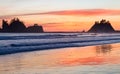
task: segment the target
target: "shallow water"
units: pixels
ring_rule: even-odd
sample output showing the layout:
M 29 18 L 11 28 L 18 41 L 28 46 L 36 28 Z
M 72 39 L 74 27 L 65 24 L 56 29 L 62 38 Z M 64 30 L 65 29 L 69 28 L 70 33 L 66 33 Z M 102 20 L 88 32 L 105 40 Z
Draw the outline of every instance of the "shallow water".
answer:
M 30 52 L 21 53 L 6 55 L 1 55 L 0 58 L 0 74 L 120 74 L 120 43 L 116 43 L 118 44 L 110 44 L 95 46 L 77 47 L 69 48 L 65 48 L 49 50 L 38 51 Z

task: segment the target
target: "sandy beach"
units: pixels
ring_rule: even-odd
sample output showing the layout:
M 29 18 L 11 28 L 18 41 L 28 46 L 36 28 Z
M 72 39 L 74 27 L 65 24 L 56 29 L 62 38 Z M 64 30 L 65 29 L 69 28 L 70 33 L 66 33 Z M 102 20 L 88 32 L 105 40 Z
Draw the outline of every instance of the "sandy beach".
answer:
M 0 58 L 0 73 L 3 74 L 119 74 L 120 72 L 120 49 L 120 43 L 115 43 L 113 44 L 109 44 L 93 46 L 77 47 L 65 48 L 49 50 L 38 51 L 28 52 L 20 53 L 5 55 L 1 55 Z

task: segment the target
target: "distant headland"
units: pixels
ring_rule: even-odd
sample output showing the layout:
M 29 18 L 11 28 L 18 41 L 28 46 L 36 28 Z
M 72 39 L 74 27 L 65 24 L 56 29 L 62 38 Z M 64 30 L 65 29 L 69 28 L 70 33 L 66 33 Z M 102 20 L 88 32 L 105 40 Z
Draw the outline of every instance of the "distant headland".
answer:
M 2 22 L 2 29 L 0 29 L 0 32 L 7 33 L 39 33 L 44 32 L 43 29 L 43 27 L 38 25 L 39 24 L 35 24 L 32 26 L 26 27 L 24 23 L 17 18 L 15 18 L 11 20 L 9 24 L 8 23 L 8 22 L 3 19 Z

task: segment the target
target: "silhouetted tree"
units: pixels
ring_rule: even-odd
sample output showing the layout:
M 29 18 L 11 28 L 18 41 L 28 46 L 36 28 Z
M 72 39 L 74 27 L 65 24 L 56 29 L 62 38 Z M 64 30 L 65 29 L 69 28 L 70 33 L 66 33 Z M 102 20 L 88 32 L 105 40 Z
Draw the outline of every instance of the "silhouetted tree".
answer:
M 15 19 L 15 18 L 11 20 L 9 28 L 10 30 L 10 32 L 25 32 L 26 27 L 23 22 L 18 19 L 19 18 Z
M 7 22 L 8 21 L 2 20 L 2 31 L 4 32 L 8 32 L 9 30 L 9 26 Z
M 102 24 L 106 23 L 106 20 L 104 19 L 103 18 L 100 22 L 100 24 Z
M 0 27 L 0 32 L 2 32 L 2 29 Z

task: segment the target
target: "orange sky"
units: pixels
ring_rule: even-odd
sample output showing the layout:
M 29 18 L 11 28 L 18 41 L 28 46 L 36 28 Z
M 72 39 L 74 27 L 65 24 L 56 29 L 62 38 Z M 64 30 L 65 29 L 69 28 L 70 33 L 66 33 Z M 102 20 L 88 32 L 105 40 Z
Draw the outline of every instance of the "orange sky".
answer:
M 19 19 L 25 22 L 26 26 L 32 25 L 35 23 L 37 23 L 43 26 L 45 31 L 79 31 L 86 30 L 86 31 L 93 25 L 95 21 L 100 21 L 101 19 L 105 19 L 110 21 L 112 25 L 116 30 L 120 30 L 120 0 L 36 0 L 38 1 L 32 0 L 0 0 L 0 24 L 2 23 L 1 20 L 3 19 L 7 19 L 8 21 L 13 18 L 16 17 L 21 18 Z
M 120 16 L 120 10 L 103 9 L 85 9 L 81 10 L 69 10 L 59 11 L 55 11 L 40 13 L 33 13 L 27 14 L 11 15 L 2 17 L 1 15 L 0 19 L 4 19 L 4 18 L 9 21 L 11 19 L 15 17 L 21 18 L 19 19 L 22 20 L 26 25 L 27 26 L 35 24 L 33 23 L 38 23 L 38 24 L 43 26 L 45 31 L 80 31 L 84 30 L 86 31 L 93 25 L 95 21 L 100 21 L 101 19 L 105 19 L 110 21 L 112 25 L 116 30 L 120 30 L 120 26 L 119 22 Z

